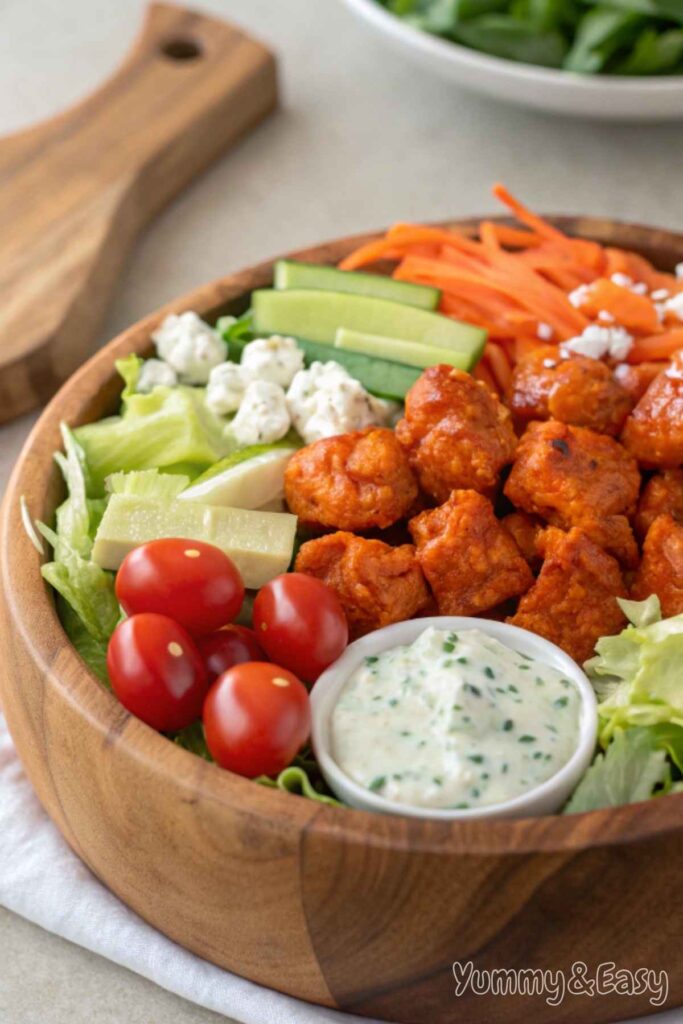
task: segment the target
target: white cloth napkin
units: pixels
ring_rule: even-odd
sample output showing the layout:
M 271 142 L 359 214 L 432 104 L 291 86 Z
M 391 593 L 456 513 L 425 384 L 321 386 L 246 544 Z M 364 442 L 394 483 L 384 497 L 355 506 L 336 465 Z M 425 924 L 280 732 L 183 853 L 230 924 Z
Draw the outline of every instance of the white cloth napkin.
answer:
M 266 989 L 223 970 L 184 950 L 140 919 L 95 878 L 68 847 L 38 801 L 16 755 L 4 718 L 0 713 L 0 904 L 51 932 L 95 952 L 155 982 L 162 987 L 208 1009 L 214 1010 L 245 1024 L 374 1024 L 367 1019 L 317 1007 Z M 683 1019 L 680 1011 L 674 1010 L 648 1018 L 648 1024 L 679 1024 Z

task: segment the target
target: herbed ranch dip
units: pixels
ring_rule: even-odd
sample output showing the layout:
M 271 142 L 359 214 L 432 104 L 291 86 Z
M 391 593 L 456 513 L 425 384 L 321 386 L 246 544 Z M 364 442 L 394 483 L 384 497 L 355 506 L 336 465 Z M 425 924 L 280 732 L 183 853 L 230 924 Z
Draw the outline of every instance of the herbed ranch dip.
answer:
M 339 766 L 359 785 L 397 803 L 418 807 L 473 808 L 504 802 L 531 790 L 555 774 L 571 757 L 578 743 L 580 698 L 576 686 L 557 671 L 508 648 L 476 628 L 456 632 L 429 627 L 410 645 L 397 647 L 365 659 L 347 681 L 334 708 L 331 721 L 332 753 Z

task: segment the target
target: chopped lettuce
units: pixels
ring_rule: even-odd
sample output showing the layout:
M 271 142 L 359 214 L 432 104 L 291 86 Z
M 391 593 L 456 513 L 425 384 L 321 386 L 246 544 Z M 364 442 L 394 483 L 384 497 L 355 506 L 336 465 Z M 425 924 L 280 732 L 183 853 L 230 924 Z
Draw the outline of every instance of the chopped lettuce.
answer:
M 41 571 L 44 578 L 60 595 L 73 614 L 62 619 L 69 628 L 69 632 L 80 652 L 87 648 L 81 632 L 85 631 L 95 644 L 106 644 L 120 617 L 120 609 L 114 591 L 114 577 L 90 560 L 93 539 L 104 510 L 105 500 L 87 498 L 88 474 L 84 453 L 71 431 L 62 425 L 62 432 L 66 454 L 57 453 L 55 458 L 64 476 L 69 495 L 56 512 L 54 530 L 42 523 L 37 523 L 37 528 L 53 549 L 53 560 L 43 565 Z M 90 655 L 84 659 L 90 663 Z
M 97 639 L 90 633 L 77 613 L 67 601 L 59 595 L 57 600 L 58 614 L 63 627 L 72 644 L 94 674 L 104 685 L 110 685 L 106 662 L 108 642 L 106 638 Z
M 659 598 L 653 595 L 644 602 L 623 600 L 619 602 L 630 623 L 619 635 L 601 638 L 596 647 L 597 654 L 584 665 L 599 698 L 600 742 L 606 750 L 598 755 L 575 791 L 564 812 L 573 813 L 638 801 L 683 788 L 679 777 L 683 772 L 683 680 L 680 669 L 683 652 L 683 615 L 662 620 Z
M 215 415 L 206 404 L 205 389 L 179 385 L 172 387 L 158 386 L 147 394 L 138 394 L 135 390 L 140 361 L 136 355 L 117 362 L 117 368 L 125 383 L 120 414 L 77 428 L 73 433 L 84 452 L 90 476 L 88 493 L 96 497 L 103 495 L 105 478 L 116 472 L 159 468 L 185 472 L 192 478 L 232 451 L 235 444 L 227 421 Z
M 276 788 L 330 805 L 339 805 L 338 801 L 329 794 L 316 762 L 307 750 L 295 758 L 294 762 L 275 777 L 261 776 L 254 781 L 269 788 Z M 207 746 L 202 723 L 196 722 L 172 735 L 173 742 L 209 762 L 213 760 Z
M 606 752 L 599 754 L 582 779 L 564 810 L 564 814 L 579 813 L 602 808 L 621 805 L 649 799 L 660 786 L 666 789 L 671 780 L 671 770 L 666 753 L 653 729 L 636 727 L 618 733 L 608 747 Z
M 152 500 L 160 503 L 173 501 L 190 483 L 189 477 L 178 474 L 161 473 L 156 469 L 148 469 L 139 471 L 115 473 L 106 478 L 105 485 L 108 494 L 124 494 Z
M 683 614 L 662 621 L 658 598 L 654 596 L 643 602 L 619 601 L 631 624 L 618 635 L 601 638 L 596 646 L 597 655 L 586 663 L 585 668 L 600 700 L 599 711 L 601 721 L 600 740 L 605 747 L 617 728 L 633 726 L 651 726 L 664 723 L 683 727 L 683 679 L 680 668 L 683 651 Z

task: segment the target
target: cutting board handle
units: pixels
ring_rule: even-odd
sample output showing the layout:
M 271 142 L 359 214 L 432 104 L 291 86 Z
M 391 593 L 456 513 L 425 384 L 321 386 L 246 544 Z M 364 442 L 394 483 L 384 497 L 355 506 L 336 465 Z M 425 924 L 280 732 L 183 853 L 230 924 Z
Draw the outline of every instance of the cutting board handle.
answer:
M 157 2 L 149 7 L 142 30 L 121 67 L 93 94 L 73 108 L 29 130 L 0 141 L 0 421 L 9 419 L 45 400 L 79 364 L 94 342 L 126 254 L 143 225 L 204 167 L 277 104 L 275 60 L 266 48 L 226 22 L 183 8 Z

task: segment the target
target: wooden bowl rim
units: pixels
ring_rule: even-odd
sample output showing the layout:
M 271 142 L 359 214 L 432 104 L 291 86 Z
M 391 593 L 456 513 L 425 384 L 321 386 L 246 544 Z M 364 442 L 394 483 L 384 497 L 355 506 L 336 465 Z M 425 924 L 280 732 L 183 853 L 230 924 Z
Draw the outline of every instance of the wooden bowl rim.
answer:
M 211 319 L 271 279 L 274 258 L 205 284 L 172 301 L 128 328 L 96 353 L 62 386 L 33 427 L 12 473 L 3 504 L 0 525 L 0 572 L 12 628 L 20 633 L 48 689 L 56 699 L 69 702 L 99 734 L 104 747 L 115 737 L 131 758 L 175 788 L 178 800 L 196 802 L 199 789 L 203 798 L 258 818 L 262 828 L 296 827 L 303 835 L 311 828 L 349 843 L 416 852 L 477 855 L 571 850 L 626 843 L 683 829 L 683 794 L 579 815 L 493 821 L 484 820 L 443 822 L 378 815 L 341 807 L 331 807 L 262 786 L 223 770 L 180 748 L 128 713 L 86 667 L 64 633 L 51 594 L 39 575 L 41 559 L 21 527 L 18 502 L 23 494 L 34 518 L 52 514 L 56 489 L 56 472 L 36 450 L 52 451 L 59 447 L 59 423 L 79 424 L 88 421 L 89 409 L 103 388 L 113 400 L 120 389 L 113 360 L 131 352 L 150 350 L 149 332 L 166 314 L 192 308 Z M 636 224 L 591 218 L 550 215 L 548 219 L 571 234 L 634 249 L 664 248 L 676 259 L 683 262 L 683 234 Z M 335 262 L 358 246 L 381 236 L 382 231 L 346 237 L 285 255 L 290 258 L 321 262 Z M 452 227 L 474 234 L 482 217 L 438 222 L 435 226 Z M 47 625 L 38 637 L 31 629 L 36 618 Z M 12 587 L 14 579 L 34 580 L 32 586 Z

